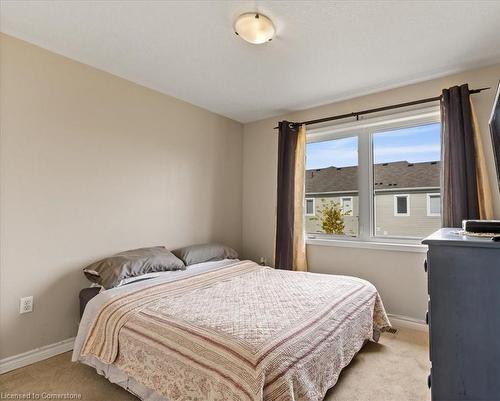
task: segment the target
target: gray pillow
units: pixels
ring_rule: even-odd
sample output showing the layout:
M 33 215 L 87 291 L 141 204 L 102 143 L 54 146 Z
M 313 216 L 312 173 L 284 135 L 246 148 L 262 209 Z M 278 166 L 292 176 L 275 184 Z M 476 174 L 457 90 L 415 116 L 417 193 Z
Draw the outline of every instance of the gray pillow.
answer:
M 174 270 L 184 270 L 185 266 L 183 262 L 162 246 L 143 248 L 121 252 L 112 256 L 93 263 L 83 269 L 85 276 L 91 281 L 99 284 L 106 289 L 116 287 L 123 279 L 142 275 L 147 273 Z
M 224 259 L 234 259 L 238 258 L 238 254 L 233 248 L 218 244 L 201 244 L 197 245 L 193 245 L 177 249 L 171 252 L 180 259 L 188 266 L 193 264 L 211 261 L 216 261 Z

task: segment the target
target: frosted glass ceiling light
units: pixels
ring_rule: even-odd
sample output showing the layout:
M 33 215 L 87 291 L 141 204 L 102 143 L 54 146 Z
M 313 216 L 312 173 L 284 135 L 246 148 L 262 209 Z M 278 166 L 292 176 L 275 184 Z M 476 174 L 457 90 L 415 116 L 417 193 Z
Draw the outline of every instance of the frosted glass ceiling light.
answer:
M 261 44 L 272 40 L 275 33 L 275 29 L 271 20 L 267 17 L 265 15 L 253 12 L 254 13 L 244 13 L 238 17 L 234 25 L 234 29 L 236 34 L 246 41 L 253 44 Z

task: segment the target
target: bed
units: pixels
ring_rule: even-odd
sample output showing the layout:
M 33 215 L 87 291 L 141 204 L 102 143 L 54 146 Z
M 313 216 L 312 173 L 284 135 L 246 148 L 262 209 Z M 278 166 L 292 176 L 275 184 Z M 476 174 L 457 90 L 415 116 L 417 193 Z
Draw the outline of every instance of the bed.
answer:
M 329 387 L 334 386 L 342 369 L 350 362 L 366 341 L 378 341 L 378 334 L 390 325 L 378 292 L 370 282 L 353 277 L 278 270 L 262 266 L 250 261 L 224 260 L 190 265 L 186 271 L 165 272 L 154 278 L 103 291 L 87 304 L 80 325 L 73 353 L 73 360 L 92 366 L 100 373 L 145 401 L 217 400 L 246 401 L 321 401 Z

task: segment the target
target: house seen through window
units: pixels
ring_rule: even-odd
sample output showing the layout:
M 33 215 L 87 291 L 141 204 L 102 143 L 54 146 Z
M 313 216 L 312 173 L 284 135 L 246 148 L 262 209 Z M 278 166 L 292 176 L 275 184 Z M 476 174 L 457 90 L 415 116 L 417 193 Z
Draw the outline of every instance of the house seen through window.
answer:
M 440 168 L 440 134 L 441 128 L 438 120 L 419 124 L 414 122 L 395 128 L 361 129 L 345 135 L 328 137 L 320 140 L 308 140 L 306 158 L 306 230 L 310 237 L 335 236 L 357 237 L 363 234 L 365 239 L 380 237 L 410 239 L 420 239 L 440 228 L 441 201 L 439 180 Z M 364 196 L 366 200 L 364 210 L 359 207 Z M 360 146 L 361 141 L 368 146 Z M 365 160 L 372 160 L 371 165 Z
M 358 137 L 349 137 L 307 144 L 307 168 L 305 180 L 306 190 L 306 196 L 315 200 L 315 211 L 314 216 L 309 216 L 309 210 L 306 214 L 306 233 L 320 233 L 334 235 L 358 236 L 358 211 L 357 207 L 358 193 L 358 173 L 357 169 L 358 157 Z
M 440 123 L 433 123 L 373 133 L 373 165 L 374 229 L 374 235 L 379 236 L 423 238 L 441 227 L 440 208 L 436 208 L 436 203 L 440 205 Z M 432 203 L 433 213 L 428 212 L 428 202 Z M 432 201 L 427 201 L 432 193 Z

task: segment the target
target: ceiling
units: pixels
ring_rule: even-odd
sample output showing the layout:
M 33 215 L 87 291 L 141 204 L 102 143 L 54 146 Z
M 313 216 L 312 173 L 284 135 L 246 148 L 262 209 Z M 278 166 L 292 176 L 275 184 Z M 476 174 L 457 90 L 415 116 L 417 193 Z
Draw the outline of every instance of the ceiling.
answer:
M 500 35 L 497 30 L 500 19 L 500 1 L 207 1 L 15 1 L 1 0 L 1 31 L 74 59 L 244 123 L 264 118 L 477 67 L 500 62 Z M 233 22 L 240 13 L 257 10 L 272 18 L 277 30 L 277 36 L 273 41 L 262 45 L 251 45 L 243 41 L 231 31 Z

